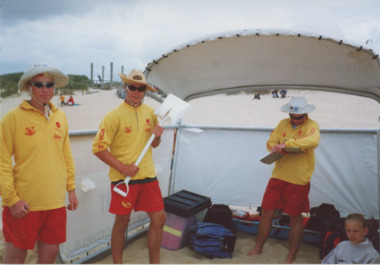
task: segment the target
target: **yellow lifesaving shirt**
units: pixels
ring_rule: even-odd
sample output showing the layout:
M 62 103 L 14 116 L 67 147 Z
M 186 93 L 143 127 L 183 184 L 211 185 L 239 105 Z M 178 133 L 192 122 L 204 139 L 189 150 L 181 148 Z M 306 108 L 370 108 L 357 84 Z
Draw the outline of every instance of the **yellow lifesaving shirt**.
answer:
M 272 132 L 267 143 L 267 150 L 270 151 L 275 144 L 283 143 L 285 142 L 286 147 L 294 147 L 299 148 L 305 152 L 303 153 L 291 153 L 284 156 L 275 162 L 275 166 L 272 172 L 272 178 L 279 179 L 291 183 L 299 185 L 304 185 L 310 182 L 311 177 L 315 168 L 315 160 L 314 149 L 319 145 L 320 135 L 319 125 L 314 121 L 308 118 L 304 122 L 304 123 L 298 126 L 293 129 L 290 118 L 282 120 Z
M 92 152 L 96 153 L 103 150 L 108 149 L 115 158 L 126 165 L 135 164 L 139 156 L 152 134 L 157 120 L 153 109 L 143 103 L 138 107 L 133 107 L 124 102 L 106 115 L 101 123 L 97 134 L 93 142 Z M 139 171 L 131 180 L 136 180 L 155 177 L 155 169 L 152 154 L 152 149 L 150 146 L 139 165 Z M 111 182 L 123 180 L 128 176 L 123 175 L 115 169 L 110 166 L 109 175 Z
M 75 169 L 68 134 L 68 125 L 65 113 L 50 103 L 51 112 L 48 121 L 43 114 L 32 106 L 27 101 L 23 101 L 20 106 L 7 113 L 3 118 L 0 124 L 0 173 L 1 179 L 2 201 L 3 206 L 11 206 L 20 200 L 26 201 L 30 207 L 30 211 L 50 210 L 60 208 L 65 206 L 66 191 L 70 191 L 75 189 Z

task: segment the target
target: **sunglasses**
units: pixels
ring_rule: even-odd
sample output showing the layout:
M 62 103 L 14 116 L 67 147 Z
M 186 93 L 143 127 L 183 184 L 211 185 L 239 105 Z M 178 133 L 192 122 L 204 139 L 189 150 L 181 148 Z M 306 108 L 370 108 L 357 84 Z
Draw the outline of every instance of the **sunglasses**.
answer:
M 298 117 L 292 116 L 290 113 L 289 116 L 292 120 L 300 120 L 304 118 L 305 116 L 306 118 L 306 114 L 304 114 Z
M 130 85 L 127 86 L 129 90 L 134 91 L 136 91 L 136 89 L 140 92 L 144 92 L 146 90 L 146 86 L 137 87 Z
M 32 85 L 37 88 L 43 88 L 45 85 L 47 89 L 52 88 L 56 85 L 55 84 L 54 82 L 45 82 L 47 83 L 39 82 L 31 82 Z

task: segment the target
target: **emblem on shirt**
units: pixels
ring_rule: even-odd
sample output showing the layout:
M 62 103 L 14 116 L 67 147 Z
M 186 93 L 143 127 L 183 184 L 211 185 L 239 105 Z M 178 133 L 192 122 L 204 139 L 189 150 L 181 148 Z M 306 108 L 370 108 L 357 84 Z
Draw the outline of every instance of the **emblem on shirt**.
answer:
M 100 131 L 99 136 L 99 138 L 97 142 L 96 143 L 98 150 L 104 150 L 105 148 L 102 142 L 104 138 L 105 133 L 105 129 L 103 127 Z
M 55 133 L 54 134 L 54 139 L 60 140 L 63 138 L 61 136 Z
M 146 119 L 145 128 L 145 132 L 151 132 L 152 131 L 151 124 L 151 123 L 150 119 Z
M 104 150 L 105 148 L 103 144 L 99 143 L 97 143 L 97 149 L 100 150 Z
M 58 128 L 62 127 L 61 126 L 59 122 L 56 122 L 56 127 Z
M 104 138 L 105 130 L 106 129 L 102 128 L 99 135 L 99 141 L 102 141 Z
M 130 127 L 125 127 L 124 132 L 127 133 L 131 133 L 132 131 L 132 126 L 128 126 Z
M 30 136 L 34 135 L 36 132 L 34 128 L 35 127 L 27 127 L 25 128 L 26 132 L 25 130 L 25 135 Z

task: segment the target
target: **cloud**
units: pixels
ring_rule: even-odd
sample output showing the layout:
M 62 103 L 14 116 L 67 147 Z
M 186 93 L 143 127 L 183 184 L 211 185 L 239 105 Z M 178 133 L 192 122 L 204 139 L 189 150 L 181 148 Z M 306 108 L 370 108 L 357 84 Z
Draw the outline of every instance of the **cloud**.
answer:
M 361 0 L 312 1 L 292 0 L 285 1 L 275 0 L 271 1 L 249 0 L 162 0 L 158 1 L 150 0 L 129 1 L 119 0 L 108 1 L 90 0 L 32 0 L 2 0 L 0 52 L 1 59 L 0 74 L 24 71 L 33 63 L 47 63 L 53 65 L 67 73 L 90 75 L 90 64 L 94 62 L 95 74 L 100 73 L 103 65 L 108 76 L 111 61 L 114 65 L 114 75 L 121 71 L 122 65 L 127 73 L 132 68 L 139 68 L 143 70 L 148 63 L 180 45 L 210 34 L 249 29 L 275 29 L 312 32 L 316 34 L 326 35 L 363 45 L 370 39 L 369 46 L 380 53 L 380 41 L 379 37 L 380 19 L 377 13 L 380 8 L 380 1 L 368 0 L 364 6 Z

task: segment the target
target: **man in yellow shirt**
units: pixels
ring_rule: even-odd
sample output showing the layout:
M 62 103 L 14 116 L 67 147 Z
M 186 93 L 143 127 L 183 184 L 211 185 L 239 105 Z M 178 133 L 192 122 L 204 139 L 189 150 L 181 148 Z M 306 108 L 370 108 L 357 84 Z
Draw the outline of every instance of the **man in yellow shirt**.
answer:
M 61 71 L 46 65 L 35 65 L 22 76 L 18 85 L 20 90 L 26 89 L 30 91 L 31 99 L 25 100 L 17 107 L 6 114 L 0 124 L 0 167 L 3 213 L 3 231 L 6 244 L 6 251 L 4 263 L 24 263 L 28 249 L 33 249 L 37 241 L 38 263 L 55 263 L 59 249 L 59 244 L 66 241 L 66 210 L 65 206 L 66 190 L 68 193 L 69 205 L 66 207 L 70 210 L 76 210 L 79 203 L 75 193 L 75 169 L 68 134 L 68 125 L 65 114 L 51 103 L 55 88 L 65 86 L 69 79 Z
M 296 256 L 303 237 L 302 212 L 309 212 L 310 208 L 308 196 L 310 188 L 310 180 L 315 167 L 315 160 L 314 149 L 318 146 L 320 138 L 320 133 L 318 124 L 309 118 L 308 113 L 314 110 L 316 106 L 307 104 L 306 98 L 300 97 L 293 97 L 290 102 L 284 105 L 281 110 L 289 113 L 289 117 L 281 121 L 272 132 L 267 143 L 267 148 L 270 153 L 284 153 L 286 148 L 299 148 L 304 152 L 290 153 L 285 155 L 275 162 L 275 166 L 263 197 L 262 206 L 262 212 L 257 240 L 254 248 L 248 255 L 254 255 L 261 254 L 264 244 L 270 233 L 272 225 L 272 220 L 276 209 L 280 209 L 290 216 L 289 251 L 286 263 L 292 263 L 296 260 Z
M 92 151 L 101 161 L 110 166 L 109 175 L 111 183 L 111 201 L 109 211 L 116 215 L 111 237 L 111 249 L 114 263 L 121 263 L 126 231 L 132 210 L 139 211 L 144 211 L 148 213 L 150 220 L 148 235 L 149 263 L 160 263 L 160 250 L 162 230 L 166 220 L 162 195 L 156 177 L 151 148 L 149 148 L 138 166 L 134 164 L 153 133 L 155 137 L 150 147 L 156 148 L 160 143 L 160 139 L 163 129 L 158 123 L 153 109 L 142 103 L 146 90 L 157 92 L 154 88 L 147 84 L 145 77 L 142 72 L 133 69 L 127 77 L 124 73 L 119 75 L 125 84 L 126 94 L 125 101 L 105 116 L 94 139 Z M 112 190 L 118 183 L 123 182 L 127 176 L 131 177 L 129 184 L 129 191 L 126 198 Z

